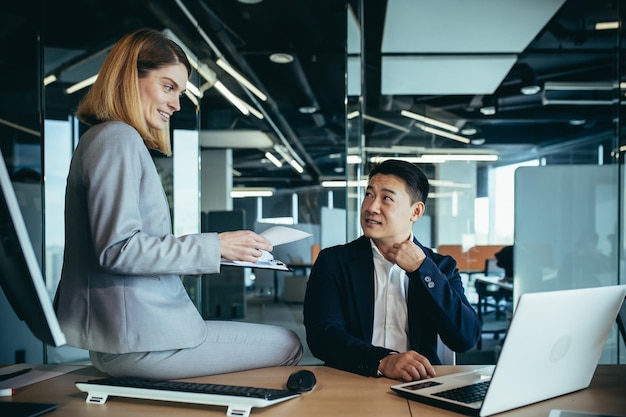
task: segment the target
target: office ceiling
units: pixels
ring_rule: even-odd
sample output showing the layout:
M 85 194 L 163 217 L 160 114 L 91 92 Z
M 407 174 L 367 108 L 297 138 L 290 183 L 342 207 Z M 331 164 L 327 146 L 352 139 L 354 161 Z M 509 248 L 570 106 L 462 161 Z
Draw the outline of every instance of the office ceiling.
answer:
M 263 119 L 239 113 L 214 87 L 204 91 L 199 116 L 204 147 L 228 147 L 239 139 L 223 131 L 245 130 L 241 143 L 233 147 L 234 186 L 292 188 L 318 185 L 322 179 L 343 178 L 346 150 L 346 131 L 356 132 L 359 116 L 346 121 L 346 113 L 364 113 L 362 137 L 370 155 L 418 154 L 432 152 L 496 152 L 504 163 L 543 156 L 555 163 L 597 163 L 598 158 L 608 157 L 615 143 L 619 71 L 618 53 L 620 45 L 618 30 L 595 30 L 595 23 L 618 20 L 618 0 L 486 0 L 478 3 L 455 0 L 410 0 L 364 1 L 364 11 L 359 10 L 359 1 L 351 1 L 348 8 L 338 0 L 174 0 L 152 1 L 126 0 L 66 0 L 46 3 L 44 40 L 45 50 L 44 73 L 58 73 L 61 79 L 46 88 L 46 117 L 64 117 L 76 104 L 81 92 L 68 95 L 63 89 L 86 75 L 94 74 L 111 44 L 129 30 L 146 26 L 169 30 L 217 75 L 217 79 L 264 115 Z M 434 126 L 402 115 L 403 109 L 450 124 L 470 143 L 459 142 L 422 129 Z M 260 101 L 214 63 L 220 55 L 268 96 L 268 101 Z M 286 163 L 278 169 L 263 156 L 268 150 L 285 162 L 273 144 L 305 167 L 301 174 Z M 186 97 L 174 123 L 180 126 L 194 125 L 196 115 L 193 104 Z M 527 96 L 519 92 L 527 73 L 533 73 L 542 91 Z M 14 21 L 0 33 L 5 42 L 18 31 L 20 24 Z M 288 63 L 274 63 L 269 58 L 274 53 L 288 54 L 294 59 Z M 496 114 L 484 115 L 479 109 L 493 100 Z M 360 59 L 364 62 L 365 83 L 361 84 Z M 257 148 L 254 131 L 263 133 Z M 598 145 L 603 145 L 604 155 L 598 156 Z M 366 94 L 359 98 L 363 84 Z

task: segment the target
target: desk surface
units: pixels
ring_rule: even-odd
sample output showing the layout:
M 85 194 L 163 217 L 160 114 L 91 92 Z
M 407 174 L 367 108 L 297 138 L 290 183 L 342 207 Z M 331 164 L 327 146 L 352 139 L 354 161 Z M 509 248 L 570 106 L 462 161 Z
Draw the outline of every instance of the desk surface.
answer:
M 315 372 L 318 383 L 312 391 L 294 399 L 265 408 L 252 408 L 251 417 L 276 416 L 408 416 L 462 416 L 458 414 L 404 399 L 391 391 L 388 387 L 395 382 L 385 378 L 369 378 L 323 366 L 305 366 L 301 367 L 276 367 L 193 379 L 194 382 L 202 382 L 282 388 L 290 373 L 296 368 L 306 368 Z M 58 403 L 57 410 L 45 415 L 70 417 L 77 416 L 134 416 L 138 417 L 179 416 L 226 416 L 226 407 L 212 406 L 112 397 L 103 405 L 85 403 L 86 395 L 75 388 L 74 382 L 101 376 L 93 367 L 87 367 L 68 374 L 34 384 L 21 389 L 12 397 L 0 398 L 0 401 Z M 599 365 L 590 388 L 498 415 L 512 417 L 548 416 L 549 410 L 556 408 L 620 415 L 626 410 L 626 365 Z M 476 366 L 437 366 L 438 375 L 474 368 Z

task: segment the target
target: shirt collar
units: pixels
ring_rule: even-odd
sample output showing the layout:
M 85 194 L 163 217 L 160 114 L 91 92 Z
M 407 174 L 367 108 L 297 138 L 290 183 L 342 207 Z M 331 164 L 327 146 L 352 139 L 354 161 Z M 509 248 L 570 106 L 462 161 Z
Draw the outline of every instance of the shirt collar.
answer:
M 370 245 L 372 249 L 373 255 L 373 256 L 386 261 L 387 262 L 386 258 L 382 255 L 376 245 L 370 237 Z M 414 235 L 412 231 L 411 232 L 409 239 L 412 243 L 414 239 Z

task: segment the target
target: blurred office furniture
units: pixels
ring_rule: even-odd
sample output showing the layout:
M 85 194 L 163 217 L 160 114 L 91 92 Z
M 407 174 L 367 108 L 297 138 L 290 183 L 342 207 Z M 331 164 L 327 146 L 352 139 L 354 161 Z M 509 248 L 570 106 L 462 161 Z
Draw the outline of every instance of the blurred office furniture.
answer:
M 505 334 L 508 327 L 508 316 L 505 311 L 510 305 L 512 309 L 512 303 L 506 304 L 510 300 L 512 300 L 513 292 L 513 283 L 500 277 L 486 276 L 477 276 L 474 283 L 478 296 L 478 307 L 477 312 L 482 328 L 482 334 L 493 334 L 494 339 L 499 339 L 501 335 Z M 489 328 L 484 327 L 484 315 L 493 313 L 496 317 L 496 321 L 493 321 Z M 488 299 L 493 299 L 493 310 L 488 310 L 489 306 Z M 482 337 L 477 344 L 478 351 L 482 348 Z M 499 325 L 499 319 L 502 319 L 502 325 Z
M 284 302 L 291 303 L 303 303 L 308 279 L 309 271 L 312 266 L 311 262 L 305 262 L 302 256 L 298 254 L 290 254 L 288 257 L 288 266 L 293 271 L 293 275 L 285 277 L 284 284 L 284 292 L 283 296 Z
M 201 304 L 201 313 L 204 319 L 223 319 L 244 318 L 246 314 L 245 287 L 246 276 L 251 273 L 249 268 L 226 266 L 222 266 L 220 273 L 203 275 L 202 279 Z M 225 232 L 245 229 L 245 212 L 241 210 L 234 210 L 230 211 L 210 211 L 202 214 L 202 232 Z
M 480 273 L 484 271 L 486 259 L 495 258 L 495 254 L 503 248 L 503 245 L 476 245 L 464 251 L 462 245 L 458 244 L 446 244 L 437 246 L 437 252 L 444 255 L 448 255 L 454 258 L 457 263 L 457 267 L 460 272 L 469 274 Z
M 467 287 L 474 285 L 478 298 L 476 308 L 481 326 L 484 324 L 483 315 L 495 313 L 496 319 L 506 318 L 505 306 L 502 302 L 512 298 L 513 290 L 512 281 L 503 281 L 504 269 L 499 267 L 494 256 L 506 246 L 502 245 L 476 245 L 464 251 L 462 245 L 458 244 L 438 245 L 437 252 L 443 255 L 449 255 L 456 260 L 459 271 L 469 277 Z M 503 320 L 503 325 L 492 325 L 488 328 L 483 327 L 482 333 L 493 334 L 495 339 L 499 339 L 501 335 L 505 333 L 508 326 L 507 322 Z M 477 349 L 482 349 L 482 339 L 478 340 Z
M 506 277 L 504 269 L 498 266 L 496 258 L 489 258 L 485 260 L 484 277 L 497 279 L 497 283 L 493 283 L 493 279 L 488 280 L 478 279 L 473 282 L 479 298 L 478 307 L 478 311 L 482 314 L 494 313 L 497 320 L 506 316 L 506 302 L 512 298 L 512 277 Z M 509 290 L 509 285 L 502 286 L 500 281 L 506 284 L 511 284 Z

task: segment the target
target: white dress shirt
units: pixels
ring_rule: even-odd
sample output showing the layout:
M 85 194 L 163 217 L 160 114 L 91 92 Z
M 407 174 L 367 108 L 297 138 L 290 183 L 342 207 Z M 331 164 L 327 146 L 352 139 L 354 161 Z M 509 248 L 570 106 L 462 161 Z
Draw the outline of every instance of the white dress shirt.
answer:
M 374 264 L 374 273 L 375 295 L 372 343 L 375 346 L 380 346 L 400 352 L 405 352 L 408 348 L 408 323 L 406 297 L 408 286 L 408 278 L 406 272 L 397 265 L 386 260 L 379 251 L 375 244 L 371 240 Z M 413 234 L 409 239 L 413 240 Z

